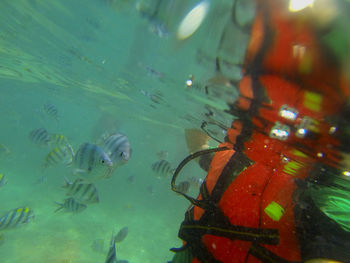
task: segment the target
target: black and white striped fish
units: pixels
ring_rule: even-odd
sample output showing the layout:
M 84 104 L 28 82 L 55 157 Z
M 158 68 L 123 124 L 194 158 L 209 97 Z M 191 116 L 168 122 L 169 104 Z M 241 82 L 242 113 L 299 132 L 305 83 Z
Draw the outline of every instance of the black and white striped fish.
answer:
M 46 114 L 50 117 L 56 120 L 57 122 L 58 120 L 58 110 L 56 106 L 52 104 L 48 103 L 46 104 L 44 104 L 43 109 Z
M 32 210 L 28 207 L 19 207 L 8 212 L 4 215 L 0 217 L 0 231 L 3 230 L 7 230 L 13 228 L 15 228 L 21 225 L 29 222 L 34 218 L 34 214 Z
M 188 181 L 183 181 L 181 182 L 177 185 L 175 187 L 176 190 L 182 193 L 187 194 L 190 188 L 190 182 Z
M 48 131 L 44 128 L 37 128 L 39 129 L 32 130 L 29 135 L 29 139 L 35 144 L 39 146 L 48 146 L 50 141 L 50 139 Z
M 98 146 L 94 144 L 88 143 L 83 143 L 79 148 L 75 156 L 73 161 L 74 169 L 74 174 L 80 178 L 87 182 L 93 182 L 102 178 L 109 177 L 112 170 L 113 163 L 107 154 Z
M 171 166 L 171 165 L 168 161 L 164 160 L 160 160 L 152 164 L 152 169 L 157 177 L 160 178 L 169 176 L 173 174 L 174 170 Z
M 48 167 L 57 165 L 61 163 L 68 165 L 68 164 L 72 163 L 73 158 L 74 154 L 72 147 L 68 144 L 69 145 L 61 145 L 54 148 L 46 155 L 45 160 L 44 167 L 46 168 Z
M 56 212 L 62 210 L 66 212 L 79 213 L 86 209 L 88 207 L 84 204 L 80 203 L 73 198 L 72 197 L 70 198 L 65 199 L 63 203 L 60 203 L 56 202 L 57 206 L 58 205 L 60 206 L 53 212 Z
M 126 135 L 115 133 L 106 137 L 101 144 L 101 147 L 110 158 L 113 163 L 114 168 L 120 165 L 125 163 L 129 160 L 131 151 L 129 141 Z
M 98 203 L 99 201 L 99 195 L 97 189 L 93 184 L 89 184 L 85 183 L 82 179 L 77 179 L 72 183 L 68 181 L 69 180 L 65 178 L 65 183 L 62 187 L 67 189 L 66 195 L 72 197 L 77 201 L 84 204 L 89 204 Z

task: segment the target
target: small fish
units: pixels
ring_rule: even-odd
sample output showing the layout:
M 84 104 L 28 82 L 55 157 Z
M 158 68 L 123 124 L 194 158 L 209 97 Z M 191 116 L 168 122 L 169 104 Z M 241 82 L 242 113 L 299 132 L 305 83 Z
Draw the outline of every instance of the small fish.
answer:
M 190 186 L 190 182 L 186 181 L 183 181 L 181 182 L 177 185 L 175 187 L 176 190 L 180 192 L 185 194 L 188 193 Z
M 147 65 L 143 64 L 142 62 L 138 62 L 138 66 L 139 66 L 144 69 L 147 73 L 147 75 L 160 79 L 164 78 L 164 74 Z
M 147 97 L 153 102 L 157 104 L 165 103 L 165 100 L 163 98 L 163 94 L 159 92 L 153 93 L 147 92 L 149 91 L 143 90 L 141 88 L 140 93 Z
M 28 223 L 30 221 L 34 218 L 34 214 L 32 210 L 28 207 L 19 207 L 8 212 L 0 218 L 0 230 L 6 230 L 20 226 L 22 224 Z
M 129 160 L 131 152 L 129 140 L 128 140 L 127 136 L 120 134 L 116 133 L 108 136 L 104 139 L 101 145 L 101 147 L 110 158 L 113 163 L 114 166 L 118 166 L 118 165 L 126 163 Z
M 174 171 L 175 170 L 171 168 L 171 164 L 167 161 L 165 160 L 161 160 L 152 164 L 152 169 L 155 173 L 158 178 L 165 177 L 172 175 Z
M 93 184 L 89 184 L 85 183 L 82 179 L 76 179 L 73 183 L 69 182 L 65 177 L 65 183 L 62 187 L 67 189 L 67 191 L 66 195 L 72 197 L 77 201 L 84 204 L 89 204 L 98 203 L 99 201 L 99 196 L 98 192 L 96 188 Z
M 114 240 L 115 243 L 119 243 L 123 241 L 126 237 L 128 233 L 128 227 L 124 227 L 115 235 Z
M 121 229 L 115 236 L 113 234 L 110 243 L 110 247 L 106 258 L 105 263 L 126 263 L 129 261 L 123 260 L 117 260 L 116 253 L 116 243 L 118 243 L 124 240 L 128 233 L 128 227 L 125 227 Z
M 68 165 L 68 164 L 72 163 L 73 158 L 73 154 L 72 149 L 69 145 L 63 146 L 64 145 L 53 148 L 46 156 L 45 159 L 44 167 L 46 168 L 48 167 L 57 165 L 61 163 Z
M 135 180 L 135 176 L 131 175 L 133 176 L 129 176 L 127 179 L 127 182 L 132 184 L 132 182 L 133 184 Z
M 109 250 L 106 258 L 105 263 L 117 263 L 116 251 L 116 247 L 115 238 L 112 234 L 112 238 L 111 238 Z
M 0 189 L 9 182 L 7 180 L 6 177 L 6 176 L 1 173 L 0 174 Z
M 43 109 L 46 114 L 57 121 L 58 121 L 58 110 L 56 106 L 52 104 L 48 103 L 46 104 L 44 104 Z
M 83 143 L 79 148 L 75 156 L 73 161 L 74 169 L 74 174 L 80 178 L 88 182 L 92 182 L 97 180 L 103 178 L 109 177 L 112 171 L 113 163 L 108 155 L 104 152 L 102 148 L 94 144 L 88 143 Z
M 29 135 L 29 139 L 35 144 L 39 146 L 48 146 L 48 145 L 50 141 L 49 134 L 45 128 L 37 128 L 39 129 L 32 130 Z
M 59 211 L 63 209 L 66 213 L 67 212 L 79 213 L 83 211 L 88 207 L 86 205 L 78 202 L 72 198 L 66 198 L 63 203 L 60 203 L 56 202 L 57 206 L 58 205 L 60 206 L 53 212 L 55 212 Z

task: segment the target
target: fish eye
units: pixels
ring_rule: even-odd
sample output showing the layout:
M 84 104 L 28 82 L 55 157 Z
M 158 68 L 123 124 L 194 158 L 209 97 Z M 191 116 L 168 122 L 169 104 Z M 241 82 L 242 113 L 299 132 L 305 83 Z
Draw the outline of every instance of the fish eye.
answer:
M 104 161 L 102 158 L 101 163 L 105 163 L 105 159 Z

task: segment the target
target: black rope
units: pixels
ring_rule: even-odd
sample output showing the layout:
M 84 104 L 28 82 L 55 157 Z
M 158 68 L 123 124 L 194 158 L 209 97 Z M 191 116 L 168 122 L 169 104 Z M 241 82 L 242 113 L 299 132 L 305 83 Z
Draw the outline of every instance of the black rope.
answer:
M 224 142 L 222 141 L 221 141 L 210 134 L 210 132 L 205 128 L 208 124 L 212 124 L 217 126 L 225 130 L 229 129 L 227 128 L 229 127 L 224 127 L 221 125 L 217 123 L 209 122 L 209 123 L 205 121 L 203 121 L 201 125 L 201 129 L 211 138 L 217 142 L 220 143 Z
M 177 167 L 173 175 L 171 182 L 171 189 L 175 192 L 182 195 L 194 205 L 201 207 L 203 207 L 201 201 L 189 196 L 181 191 L 177 190 L 176 185 L 176 180 L 180 172 L 185 165 L 190 161 L 202 155 L 211 153 L 215 152 L 231 150 L 230 148 L 223 146 L 225 147 L 221 147 L 210 149 L 209 149 L 198 151 L 186 157 Z

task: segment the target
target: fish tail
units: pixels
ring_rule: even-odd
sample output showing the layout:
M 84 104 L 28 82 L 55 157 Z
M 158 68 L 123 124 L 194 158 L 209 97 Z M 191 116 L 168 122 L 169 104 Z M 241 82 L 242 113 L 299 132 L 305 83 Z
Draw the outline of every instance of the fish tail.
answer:
M 54 203 L 60 206 L 53 212 L 55 213 L 59 211 L 64 208 L 64 204 L 57 202 Z
M 65 146 L 67 147 L 72 158 L 73 161 L 74 155 L 75 155 L 74 150 L 70 144 L 69 143 Z M 72 163 L 71 161 L 70 165 Z
M 110 247 L 112 247 L 117 243 L 116 239 L 117 235 L 116 233 L 115 235 L 113 230 L 110 242 Z
M 64 185 L 62 185 L 62 188 L 68 188 L 71 184 L 71 183 L 65 176 L 64 178 Z

